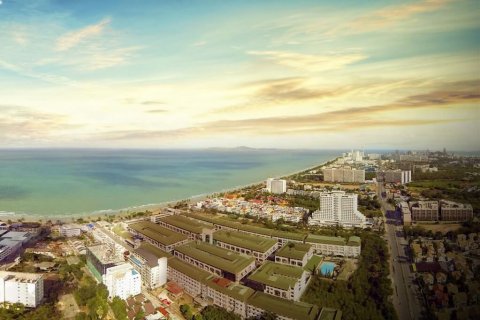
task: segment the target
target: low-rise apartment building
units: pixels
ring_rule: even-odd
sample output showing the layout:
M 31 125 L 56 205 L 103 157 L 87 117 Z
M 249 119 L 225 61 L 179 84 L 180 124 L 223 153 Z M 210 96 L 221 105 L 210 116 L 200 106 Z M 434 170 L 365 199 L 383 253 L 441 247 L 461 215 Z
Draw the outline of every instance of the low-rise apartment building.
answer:
M 473 208 L 471 204 L 466 204 L 450 201 L 444 200 L 440 200 L 440 219 L 443 221 L 466 221 L 473 218 Z
M 150 289 L 154 289 L 164 285 L 167 281 L 167 270 L 168 260 L 174 256 L 171 254 L 163 251 L 157 247 L 147 243 L 142 243 L 139 248 L 133 250 L 129 256 L 129 260 L 132 265 L 140 274 L 144 285 Z
M 291 265 L 295 266 L 304 267 L 313 255 L 314 248 L 311 244 L 307 244 L 297 243 L 290 242 L 277 251 L 275 255 L 275 262 L 283 264 Z
M 167 252 L 172 252 L 175 247 L 182 245 L 190 241 L 189 240 L 188 237 L 168 229 L 156 224 L 149 221 L 143 221 L 128 225 L 128 231 L 135 235 L 142 237 L 146 241 L 155 246 Z
M 410 208 L 413 221 L 437 221 L 439 218 L 439 210 L 438 201 L 417 201 L 413 202 L 410 202 Z
M 181 246 L 175 248 L 174 255 L 178 258 L 197 267 L 216 275 L 237 282 L 239 281 L 255 269 L 255 259 L 256 258 L 238 254 L 232 251 L 225 249 L 203 242 L 192 242 L 185 245 Z
M 0 271 L 0 303 L 21 303 L 27 307 L 34 308 L 40 304 L 44 297 L 44 283 L 43 274 L 29 273 L 18 272 Z
M 260 291 L 285 299 L 298 301 L 306 288 L 311 275 L 304 269 L 305 268 L 267 261 L 252 274 L 248 277 L 248 281 L 251 282 L 254 287 Z
M 248 234 L 231 231 L 223 231 L 219 230 L 213 234 L 214 244 L 222 248 L 230 250 L 242 254 L 246 254 L 255 257 L 257 263 L 261 263 L 274 253 L 278 247 L 278 243 L 275 239 L 261 238 Z

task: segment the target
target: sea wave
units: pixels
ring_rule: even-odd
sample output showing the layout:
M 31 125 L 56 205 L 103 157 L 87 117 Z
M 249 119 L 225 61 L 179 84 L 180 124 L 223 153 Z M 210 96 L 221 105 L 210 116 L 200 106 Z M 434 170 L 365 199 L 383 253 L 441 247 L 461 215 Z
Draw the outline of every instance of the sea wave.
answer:
M 5 211 L 0 211 L 0 216 L 7 216 L 16 215 L 16 214 L 15 212 Z

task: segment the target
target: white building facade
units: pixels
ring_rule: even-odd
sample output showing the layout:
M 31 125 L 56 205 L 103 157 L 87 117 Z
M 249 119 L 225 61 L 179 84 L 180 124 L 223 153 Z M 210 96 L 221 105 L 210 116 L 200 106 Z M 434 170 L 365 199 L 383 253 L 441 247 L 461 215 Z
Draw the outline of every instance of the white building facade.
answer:
M 103 281 L 107 288 L 109 293 L 109 298 L 112 298 L 116 296 L 124 300 L 131 296 L 136 295 L 141 293 L 141 277 L 140 273 L 135 270 L 129 263 L 125 263 L 120 265 L 112 267 L 107 269 L 106 273 L 103 278 Z
M 271 193 L 278 194 L 285 193 L 287 190 L 287 184 L 286 180 L 282 179 L 267 178 L 266 183 L 266 187 L 267 191 Z
M 348 227 L 364 227 L 367 218 L 357 209 L 358 205 L 358 194 L 348 194 L 343 191 L 331 191 L 333 192 L 323 193 L 320 196 L 320 209 L 314 212 L 309 220 L 309 224 L 316 225 L 338 225 Z
M 0 303 L 21 303 L 27 307 L 34 308 L 39 305 L 44 297 L 44 287 L 43 274 L 15 272 L 0 271 Z

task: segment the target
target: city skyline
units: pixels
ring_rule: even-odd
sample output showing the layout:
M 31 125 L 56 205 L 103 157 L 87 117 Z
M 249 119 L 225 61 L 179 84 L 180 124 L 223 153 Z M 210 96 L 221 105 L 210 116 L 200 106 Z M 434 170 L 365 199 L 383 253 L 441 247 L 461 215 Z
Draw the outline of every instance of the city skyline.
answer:
M 478 32 L 480 28 L 478 5 L 473 1 L 434 0 L 399 2 L 388 1 L 331 3 L 326 1 L 236 2 L 166 2 L 145 1 L 140 5 L 125 1 L 79 2 L 2 0 L 0 4 L 0 82 L 2 93 L 0 105 L 0 147 L 59 147 L 180 148 L 249 146 L 283 148 L 447 149 L 452 150 L 479 150 L 480 94 Z

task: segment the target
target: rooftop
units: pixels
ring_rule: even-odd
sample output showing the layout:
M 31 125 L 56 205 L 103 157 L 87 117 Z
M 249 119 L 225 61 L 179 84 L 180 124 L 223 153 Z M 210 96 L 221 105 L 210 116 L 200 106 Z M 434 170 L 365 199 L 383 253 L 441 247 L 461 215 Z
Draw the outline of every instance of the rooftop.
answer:
M 305 240 L 308 243 L 319 243 L 323 244 L 340 245 L 346 245 L 346 239 L 342 237 L 324 236 L 319 235 L 309 234 Z
M 181 234 L 172 231 L 166 228 L 160 226 L 152 222 L 148 221 L 143 221 L 129 225 L 129 227 L 137 232 L 142 234 L 166 246 L 174 244 L 183 241 L 187 239 L 187 237 Z
M 18 272 L 0 271 L 0 278 L 4 280 L 5 281 L 12 281 L 24 283 L 34 283 L 41 279 L 43 276 L 43 274 L 32 273 Z
M 193 242 L 177 247 L 175 250 L 197 260 L 217 268 L 231 273 L 236 274 L 243 270 L 248 266 L 255 261 L 255 258 L 243 255 L 203 242 Z
M 118 253 L 114 252 L 111 247 L 105 244 L 98 244 L 100 245 L 96 245 L 88 247 L 86 248 L 103 264 L 116 263 L 121 262 L 123 261 Z
M 214 229 L 210 225 L 198 221 L 181 215 L 169 215 L 171 216 L 166 216 L 160 219 L 162 221 L 166 223 L 187 231 L 197 234 L 201 234 L 205 228 L 212 229 Z
M 304 272 L 303 268 L 294 266 L 276 263 L 269 261 L 267 261 L 252 274 L 247 278 L 249 279 L 266 285 L 284 290 L 288 290 L 289 288 L 293 288 Z
M 361 244 L 361 238 L 357 236 L 351 236 L 348 238 L 348 242 L 347 244 L 351 246 L 360 246 Z
M 205 279 L 203 283 L 215 290 L 227 295 L 235 299 L 243 302 L 247 300 L 255 291 L 255 290 L 245 286 L 228 280 L 223 278 L 220 278 L 212 275 Z
M 260 308 L 264 310 L 269 311 L 282 316 L 291 318 L 297 320 L 316 320 L 319 313 L 319 309 L 317 306 L 302 302 L 291 301 L 284 299 L 276 297 L 272 295 L 257 291 L 252 296 L 248 298 L 248 303 L 256 307 Z
M 310 244 L 297 243 L 289 242 L 279 250 L 277 251 L 276 256 L 283 257 L 291 259 L 302 260 L 305 255 L 309 252 L 311 248 Z
M 317 320 L 341 320 L 342 316 L 342 312 L 339 310 L 331 308 L 322 308 L 320 314 L 319 319 Z
M 211 275 L 209 272 L 205 271 L 185 262 L 175 257 L 171 258 L 168 262 L 169 267 L 174 269 L 188 276 L 189 277 L 198 281 L 202 281 L 202 282 Z
M 269 250 L 273 246 L 277 243 L 277 240 L 265 238 L 237 232 L 223 231 L 218 231 L 213 234 L 213 238 L 215 241 L 219 241 L 230 244 L 236 246 L 248 249 L 259 252 L 265 252 Z
M 149 266 L 153 267 L 158 265 L 158 259 L 159 259 L 164 257 L 168 259 L 172 257 L 174 257 L 169 253 L 165 252 L 157 247 L 145 242 L 140 245 L 140 247 L 134 250 L 137 254 L 144 258 Z

